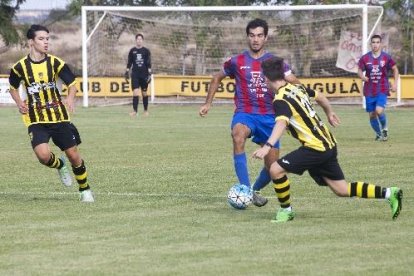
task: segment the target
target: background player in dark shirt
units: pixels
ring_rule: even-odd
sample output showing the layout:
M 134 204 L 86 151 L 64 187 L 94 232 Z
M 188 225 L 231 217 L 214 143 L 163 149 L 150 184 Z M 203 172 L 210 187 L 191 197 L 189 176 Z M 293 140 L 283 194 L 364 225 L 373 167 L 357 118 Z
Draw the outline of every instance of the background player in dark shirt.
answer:
M 80 136 L 75 126 L 70 123 L 69 111 L 73 112 L 75 95 L 77 91 L 75 77 L 63 60 L 47 53 L 49 44 L 49 32 L 46 27 L 39 25 L 32 25 L 27 33 L 27 37 L 30 50 L 30 54 L 15 63 L 11 69 L 9 80 L 11 96 L 16 103 L 25 124 L 28 128 L 28 133 L 31 140 L 32 147 L 40 163 L 57 170 L 63 184 L 68 187 L 72 185 L 72 180 L 64 157 L 55 157 L 48 144 L 51 137 L 55 145 L 65 152 L 72 166 L 72 170 L 79 185 L 80 198 L 81 202 L 94 202 L 94 198 L 87 181 L 87 170 L 78 150 L 77 146 L 80 142 Z M 68 96 L 64 105 L 57 83 L 58 77 L 68 86 Z M 21 81 L 25 88 L 25 95 L 22 100 L 18 91 Z
M 150 83 L 152 71 L 151 70 L 151 55 L 150 50 L 143 46 L 143 42 L 144 38 L 143 34 L 139 33 L 135 36 L 136 40 L 136 47 L 131 48 L 128 55 L 128 59 L 127 68 L 125 73 L 125 77 L 128 82 L 129 75 L 131 78 L 133 93 L 133 112 L 129 113 L 132 117 L 138 115 L 139 91 L 141 90 L 142 94 L 144 110 L 144 115 L 148 115 L 148 97 L 147 92 L 148 84 Z

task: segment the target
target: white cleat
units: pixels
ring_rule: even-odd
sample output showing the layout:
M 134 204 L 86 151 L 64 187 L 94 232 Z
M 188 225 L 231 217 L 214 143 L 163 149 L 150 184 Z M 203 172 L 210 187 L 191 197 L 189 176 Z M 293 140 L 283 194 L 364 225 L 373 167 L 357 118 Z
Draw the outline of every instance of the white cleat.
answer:
M 61 181 L 64 186 L 67 187 L 71 187 L 72 185 L 72 178 L 70 174 L 70 172 L 66 164 L 66 162 L 64 156 L 62 156 L 59 158 L 63 164 L 62 168 L 58 169 L 58 173 Z
M 93 203 L 95 201 L 94 198 L 92 191 L 89 189 L 87 190 L 81 191 L 80 194 L 80 201 L 82 202 L 89 203 Z

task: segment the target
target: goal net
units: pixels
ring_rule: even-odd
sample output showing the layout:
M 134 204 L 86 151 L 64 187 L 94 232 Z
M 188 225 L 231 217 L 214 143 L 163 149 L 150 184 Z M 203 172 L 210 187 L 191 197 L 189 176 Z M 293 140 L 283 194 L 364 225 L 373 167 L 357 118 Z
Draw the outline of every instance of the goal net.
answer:
M 380 19 L 383 11 L 381 7 L 361 5 L 320 5 L 318 6 L 218 7 L 110 7 L 82 6 L 83 58 L 83 76 L 84 106 L 88 105 L 87 81 L 89 77 L 121 77 L 125 71 L 129 49 L 135 46 L 135 34 L 143 32 L 145 39 L 145 46 L 151 50 L 153 71 L 156 75 L 187 76 L 209 76 L 218 71 L 227 57 L 240 53 L 247 48 L 245 27 L 249 21 L 255 18 L 265 19 L 269 25 L 269 35 L 266 47 L 269 51 L 285 59 L 299 78 L 312 77 L 331 77 L 356 76 L 356 63 L 362 53 L 367 51 L 367 39 L 374 31 L 378 32 Z

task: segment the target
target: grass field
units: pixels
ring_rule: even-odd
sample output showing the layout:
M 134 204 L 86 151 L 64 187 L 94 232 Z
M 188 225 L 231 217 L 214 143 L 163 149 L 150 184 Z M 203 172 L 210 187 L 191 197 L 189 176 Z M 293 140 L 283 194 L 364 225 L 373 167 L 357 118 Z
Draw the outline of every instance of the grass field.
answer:
M 413 109 L 388 109 L 391 139 L 387 142 L 373 142 L 374 135 L 368 126 L 367 114 L 359 107 L 335 106 L 335 110 L 342 120 L 342 125 L 333 131 L 339 141 L 340 162 L 348 180 L 366 180 L 383 186 L 398 185 L 404 190 L 403 210 L 399 218 L 393 222 L 387 201 L 338 198 L 326 188 L 317 186 L 306 173 L 303 177 L 291 176 L 293 205 L 298 215 L 294 221 L 281 225 L 269 223 L 278 206 L 272 187 L 266 187 L 263 193 L 270 198 L 270 203 L 261 208 L 251 206 L 244 211 L 233 210 L 226 204 L 226 192 L 236 181 L 233 170 L 231 140 L 228 129 L 233 110 L 231 105 L 214 106 L 207 118 L 199 118 L 197 105 L 150 105 L 151 116 L 129 119 L 129 106 L 84 109 L 79 107 L 72 120 L 79 128 L 83 141 L 80 148 L 89 171 L 89 180 L 97 198 L 95 204 L 80 204 L 76 187 L 64 188 L 60 183 L 56 172 L 39 164 L 31 150 L 27 135 L 16 108 L 0 108 L 1 153 L 0 158 L 1 181 L 0 200 L 0 275 L 412 275 L 414 267 L 414 197 L 414 185 Z M 299 145 L 292 138 L 285 136 L 282 141 L 282 151 L 286 153 Z M 261 162 L 249 158 L 252 181 L 260 169 Z M 247 148 L 250 155 L 257 146 L 249 142 Z

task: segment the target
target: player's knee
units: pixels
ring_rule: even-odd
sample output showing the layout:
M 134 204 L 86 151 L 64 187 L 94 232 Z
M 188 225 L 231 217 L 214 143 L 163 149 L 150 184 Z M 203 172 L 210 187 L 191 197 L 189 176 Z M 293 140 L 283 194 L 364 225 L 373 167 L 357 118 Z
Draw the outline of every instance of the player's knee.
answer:
M 48 165 L 50 161 L 51 157 L 50 153 L 46 154 L 37 154 L 38 161 L 43 165 Z

